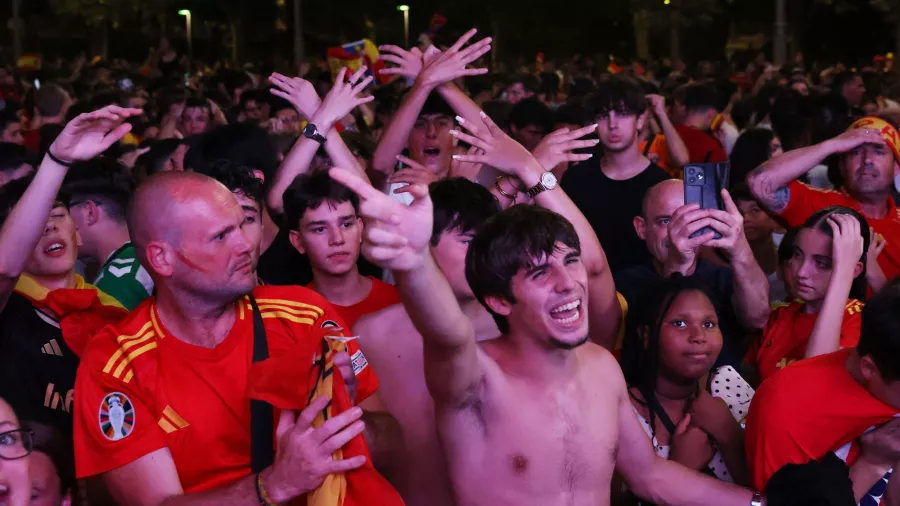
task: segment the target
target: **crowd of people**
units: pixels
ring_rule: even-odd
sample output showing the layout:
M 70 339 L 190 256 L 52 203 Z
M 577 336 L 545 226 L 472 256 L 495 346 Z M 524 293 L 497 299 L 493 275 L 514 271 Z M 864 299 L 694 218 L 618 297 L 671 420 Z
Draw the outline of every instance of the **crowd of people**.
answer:
M 900 480 L 889 479 L 900 456 L 900 253 L 900 132 L 900 104 L 891 100 L 895 73 L 881 58 L 872 68 L 814 71 L 801 62 L 778 69 L 760 60 L 738 76 L 714 64 L 601 66 L 582 58 L 506 74 L 486 68 L 492 40 L 471 30 L 450 44 L 380 48 L 385 69 L 306 67 L 300 77 L 185 61 L 164 41 L 143 65 L 99 60 L 52 65 L 36 75 L 0 70 L 0 505 L 432 505 L 900 505 Z M 718 181 L 720 207 L 686 202 L 684 170 L 728 162 L 729 173 Z

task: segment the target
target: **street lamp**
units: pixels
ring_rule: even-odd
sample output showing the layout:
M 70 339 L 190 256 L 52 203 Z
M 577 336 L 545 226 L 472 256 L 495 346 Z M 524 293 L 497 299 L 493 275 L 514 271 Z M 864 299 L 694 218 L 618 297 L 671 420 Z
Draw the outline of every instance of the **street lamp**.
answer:
M 409 5 L 398 5 L 397 10 L 403 12 L 404 22 L 404 30 L 405 48 L 409 48 Z
M 182 9 L 178 11 L 179 15 L 186 17 L 186 24 L 189 59 L 191 63 L 191 67 L 193 64 L 193 57 L 192 34 L 192 22 L 191 11 L 187 9 Z

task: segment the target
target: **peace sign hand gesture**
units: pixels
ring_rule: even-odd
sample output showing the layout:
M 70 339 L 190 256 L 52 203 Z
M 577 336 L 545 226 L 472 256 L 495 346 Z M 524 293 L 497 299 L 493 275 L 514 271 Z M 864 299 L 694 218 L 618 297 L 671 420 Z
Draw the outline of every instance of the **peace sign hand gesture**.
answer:
M 111 105 L 92 112 L 81 114 L 68 123 L 49 148 L 49 152 L 56 158 L 66 162 L 71 162 L 88 160 L 102 153 L 112 145 L 120 140 L 131 130 L 132 126 L 124 121 L 129 118 L 143 114 L 141 109 L 127 108 Z
M 344 185 L 360 197 L 360 213 L 365 221 L 364 236 L 362 251 L 366 258 L 381 267 L 400 272 L 407 272 L 424 265 L 433 228 L 433 216 L 432 205 L 427 186 L 416 184 L 409 185 L 409 192 L 414 198 L 413 204 L 407 206 L 374 188 L 354 172 L 338 168 L 333 168 L 328 172 L 334 180 Z

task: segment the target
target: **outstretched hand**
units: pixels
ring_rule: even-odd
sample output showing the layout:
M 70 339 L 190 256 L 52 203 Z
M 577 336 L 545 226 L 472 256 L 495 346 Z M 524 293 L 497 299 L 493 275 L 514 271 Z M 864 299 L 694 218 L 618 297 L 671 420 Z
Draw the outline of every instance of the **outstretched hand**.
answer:
M 328 125 L 332 125 L 351 113 L 356 107 L 373 101 L 375 96 L 361 97 L 361 93 L 373 80 L 372 75 L 360 81 L 367 68 L 363 66 L 347 80 L 344 80 L 348 69 L 344 68 L 337 75 L 333 86 L 323 101 L 321 106 L 315 114 L 316 120 Z
M 580 162 L 590 159 L 592 155 L 573 153 L 575 149 L 591 148 L 600 143 L 599 139 L 592 139 L 582 140 L 583 137 L 595 131 L 598 125 L 594 124 L 577 130 L 571 130 L 563 128 L 545 136 L 533 151 L 534 156 L 545 170 L 551 170 L 562 162 Z
M 269 91 L 274 95 L 286 100 L 305 118 L 309 119 L 318 110 L 321 105 L 321 101 L 317 93 L 313 84 L 306 80 L 298 77 L 290 78 L 278 73 L 274 73 L 269 77 L 269 81 L 274 87 Z
M 412 270 L 424 264 L 426 258 L 433 225 L 432 203 L 426 186 L 419 184 L 410 185 L 407 190 L 414 198 L 413 203 L 407 206 L 376 189 L 354 172 L 339 168 L 332 168 L 328 173 L 334 180 L 344 185 L 360 197 L 360 213 L 365 221 L 362 251 L 366 258 L 381 267 L 400 272 Z
M 489 70 L 485 68 L 465 68 L 490 51 L 491 38 L 489 37 L 481 40 L 464 49 L 462 47 L 476 34 L 477 30 L 472 29 L 461 37 L 455 44 L 442 53 L 435 50 L 427 51 L 423 58 L 424 66 L 418 74 L 417 83 L 429 88 L 434 88 L 462 77 L 486 74 Z
M 80 114 L 67 124 L 48 150 L 55 157 L 66 162 L 85 161 L 99 155 L 121 139 L 131 130 L 132 126 L 124 122 L 129 118 L 143 114 L 142 109 L 124 108 L 114 105 L 110 105 L 92 112 Z
M 521 171 L 530 166 L 539 163 L 527 149 L 509 136 L 489 118 L 483 111 L 480 124 L 474 124 L 470 121 L 457 116 L 457 120 L 470 134 L 455 130 L 450 131 L 451 135 L 481 150 L 481 154 L 452 155 L 454 159 L 462 162 L 479 163 L 486 164 L 511 175 L 519 175 Z

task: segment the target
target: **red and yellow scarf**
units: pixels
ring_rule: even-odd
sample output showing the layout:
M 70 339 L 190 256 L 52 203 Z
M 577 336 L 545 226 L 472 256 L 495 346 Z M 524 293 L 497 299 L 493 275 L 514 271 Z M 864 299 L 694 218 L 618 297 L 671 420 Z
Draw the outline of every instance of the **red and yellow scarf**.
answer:
M 63 338 L 68 346 L 79 357 L 92 336 L 108 324 L 117 322 L 129 313 L 117 300 L 87 282 L 81 276 L 76 275 L 75 288 L 64 288 L 51 290 L 43 286 L 30 276 L 23 274 L 19 278 L 15 287 L 15 291 L 29 300 L 35 308 L 49 312 L 58 319 Z
M 334 366 L 333 357 L 336 352 L 346 351 L 346 343 L 324 338 L 330 329 L 318 329 L 317 336 L 310 338 L 286 352 L 252 365 L 248 385 L 248 397 L 268 402 L 278 409 L 302 410 L 315 398 L 325 396 L 331 399 L 329 406 L 317 416 L 312 426 L 319 427 L 327 420 L 353 407 L 339 369 Z M 347 473 L 329 475 L 320 487 L 306 496 L 306 503 L 296 501 L 291 503 L 312 506 L 400 506 L 404 504 L 398 493 L 390 484 L 373 466 L 363 435 L 359 435 L 333 454 L 333 459 L 344 459 L 362 455 L 367 459 L 363 467 Z M 303 365 L 313 363 L 312 369 Z

